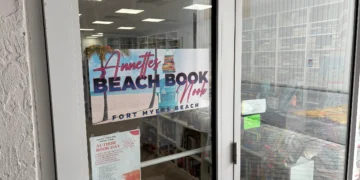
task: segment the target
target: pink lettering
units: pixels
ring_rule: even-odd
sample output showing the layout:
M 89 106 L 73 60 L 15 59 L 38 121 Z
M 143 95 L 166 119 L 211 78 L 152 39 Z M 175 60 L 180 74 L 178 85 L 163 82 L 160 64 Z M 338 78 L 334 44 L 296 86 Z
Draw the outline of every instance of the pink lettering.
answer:
M 157 58 L 154 60 L 150 60 L 150 56 L 151 57 L 155 55 L 150 53 L 152 52 L 147 52 L 143 55 L 138 56 L 144 60 L 142 61 L 135 62 L 129 63 L 123 63 L 120 67 L 121 58 L 121 54 L 120 50 L 116 49 L 112 55 L 109 58 L 106 63 L 104 67 L 93 69 L 93 71 L 100 71 L 101 73 L 100 77 L 101 79 L 105 78 L 106 74 L 106 69 L 108 69 L 115 68 L 114 77 L 115 78 L 117 77 L 119 68 L 120 68 L 120 71 L 128 71 L 133 70 L 140 69 L 140 73 L 139 76 L 143 78 L 144 78 L 146 74 L 147 68 L 153 68 L 153 70 L 156 70 L 161 62 Z M 117 56 L 116 65 L 114 66 L 109 66 L 110 59 L 114 56 L 115 55 Z
M 135 62 L 133 63 L 124 63 L 121 67 L 121 71 L 127 70 L 125 71 L 128 71 L 134 69 L 136 69 L 136 63 Z M 140 61 L 139 61 L 140 63 L 142 62 Z
M 180 101 L 180 103 L 182 103 L 187 93 L 187 102 L 189 102 L 190 96 L 190 95 L 192 96 L 196 96 L 196 95 L 201 97 L 201 96 L 205 94 L 207 90 L 205 87 L 204 89 L 206 82 L 203 82 L 203 86 L 200 88 L 194 89 L 193 91 L 193 83 L 188 83 L 186 80 L 186 83 L 184 85 L 184 89 L 181 96 Z M 177 91 L 178 94 L 179 88 L 182 86 L 178 86 Z

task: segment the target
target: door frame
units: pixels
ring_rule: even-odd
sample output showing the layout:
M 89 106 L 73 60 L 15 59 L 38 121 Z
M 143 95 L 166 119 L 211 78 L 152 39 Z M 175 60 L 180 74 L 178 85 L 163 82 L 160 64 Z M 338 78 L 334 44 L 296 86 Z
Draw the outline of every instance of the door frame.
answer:
M 235 166 L 232 159 L 234 138 L 234 126 L 235 126 L 233 118 L 234 112 L 234 101 L 235 59 L 235 4 L 236 0 L 218 0 L 217 33 L 217 54 L 218 52 L 217 61 L 217 86 L 216 90 L 217 102 L 216 101 L 218 115 L 216 128 L 217 132 L 217 170 L 218 172 L 217 179 L 239 179 L 241 176 L 235 176 L 234 171 Z
M 242 33 L 243 29 L 242 25 L 243 25 L 242 21 L 243 11 L 243 0 L 239 1 L 236 1 L 235 8 L 235 22 L 236 26 L 235 31 L 235 45 L 234 50 L 235 48 L 234 67 L 235 67 L 234 88 L 235 92 L 234 93 L 234 125 L 233 132 L 234 132 L 233 136 L 234 142 L 237 146 L 236 151 L 237 156 L 236 157 L 236 164 L 234 164 L 234 179 L 240 179 L 241 175 L 241 128 L 242 124 L 241 117 L 241 89 L 242 67 Z
M 77 0 L 64 0 L 58 1 L 44 0 L 44 19 L 47 48 L 49 80 L 50 88 L 53 128 L 53 132 L 56 175 L 58 180 L 75 179 L 89 179 L 88 158 L 86 134 L 86 124 L 84 101 L 84 96 L 82 74 L 82 59 L 80 35 L 79 27 L 78 5 Z
M 355 180 L 356 170 L 357 156 L 359 156 L 357 151 L 358 147 L 359 135 L 360 115 L 358 112 L 360 106 L 359 91 L 359 85 L 360 77 L 359 79 L 360 71 L 360 65 L 359 61 L 360 55 L 360 28 L 359 30 L 360 24 L 359 20 L 360 16 L 360 10 L 359 12 L 360 4 L 358 1 L 355 1 L 354 12 L 354 16 L 353 23 L 354 21 L 353 34 L 353 39 L 354 41 L 352 47 L 353 48 L 351 58 L 353 59 L 352 63 L 351 72 L 351 81 L 350 96 L 349 100 L 351 101 L 349 107 L 350 111 L 349 116 L 350 122 L 348 125 L 348 137 L 349 135 L 348 141 L 347 154 L 346 177 L 344 178 L 351 180 Z
M 78 0 L 64 0 L 58 1 L 48 0 L 44 0 L 44 19 L 47 48 L 49 77 L 53 126 L 55 160 L 57 179 L 62 180 L 74 179 L 79 180 L 85 180 L 89 179 L 89 168 L 86 133 L 86 122 L 84 102 L 84 96 L 82 66 L 82 53 L 81 48 L 79 19 Z M 216 141 L 213 145 L 216 155 L 216 159 L 214 163 L 215 173 L 216 179 L 225 179 L 230 180 L 234 178 L 234 167 L 231 159 L 233 136 L 233 109 L 234 80 L 235 14 L 235 0 L 212 0 L 214 9 L 213 18 L 216 22 L 213 26 L 212 37 L 217 40 L 212 42 L 214 51 L 212 53 L 213 61 L 215 65 L 212 69 L 217 71 L 217 75 L 214 81 L 213 87 L 215 87 L 214 104 L 216 111 L 213 116 L 218 120 L 211 124 L 215 125 L 214 134 L 216 134 Z

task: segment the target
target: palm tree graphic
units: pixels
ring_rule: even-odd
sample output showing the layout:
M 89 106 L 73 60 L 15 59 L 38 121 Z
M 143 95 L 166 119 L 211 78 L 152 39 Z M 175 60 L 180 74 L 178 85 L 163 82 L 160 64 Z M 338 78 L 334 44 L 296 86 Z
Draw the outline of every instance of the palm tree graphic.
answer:
M 105 56 L 107 55 L 105 54 L 109 54 L 113 53 L 113 49 L 109 46 L 96 45 L 92 45 L 92 46 L 87 47 L 84 52 L 87 57 L 88 60 L 91 60 L 90 59 L 93 54 L 97 54 L 99 58 L 101 66 L 101 68 L 104 68 L 104 64 L 107 60 Z M 108 106 L 107 97 L 107 93 L 105 90 L 103 94 L 104 99 L 104 103 L 103 116 L 102 121 L 104 121 L 108 120 Z M 119 54 L 122 56 L 128 56 L 130 55 L 130 51 L 126 49 L 127 50 L 118 50 L 122 53 Z
M 156 94 L 156 85 L 154 84 L 153 88 L 152 97 L 148 108 L 150 109 L 153 108 Z M 155 48 L 155 59 L 157 59 L 157 48 Z M 155 69 L 154 72 L 154 76 L 158 75 L 157 74 L 157 69 Z

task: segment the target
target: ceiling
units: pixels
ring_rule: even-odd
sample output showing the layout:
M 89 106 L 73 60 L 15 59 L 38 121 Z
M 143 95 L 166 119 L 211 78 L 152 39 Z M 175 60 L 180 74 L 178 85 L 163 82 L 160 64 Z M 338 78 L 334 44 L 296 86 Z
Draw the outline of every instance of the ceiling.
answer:
M 95 31 L 89 32 L 82 32 L 82 35 L 88 35 L 95 34 L 100 32 L 106 34 L 113 34 L 121 36 L 143 36 L 172 31 L 184 26 L 188 26 L 193 24 L 193 15 L 197 11 L 184 9 L 182 8 L 194 4 L 194 0 L 104 0 L 100 1 L 88 0 L 79 0 L 79 13 L 83 15 L 79 16 L 80 22 L 80 28 L 86 28 L 95 29 Z M 140 9 L 145 11 L 138 14 L 120 14 L 114 12 L 122 8 L 133 9 Z M 142 20 L 147 18 L 154 18 L 165 19 L 165 21 L 156 23 L 152 22 L 143 22 Z M 111 21 L 115 23 L 106 25 L 91 24 L 95 21 Z M 116 29 L 121 26 L 136 27 L 132 30 L 122 30 Z M 202 4 L 209 4 L 211 3 L 206 3 L 202 2 Z M 207 2 L 211 0 L 203 0 Z M 209 10 L 203 10 L 208 12 Z

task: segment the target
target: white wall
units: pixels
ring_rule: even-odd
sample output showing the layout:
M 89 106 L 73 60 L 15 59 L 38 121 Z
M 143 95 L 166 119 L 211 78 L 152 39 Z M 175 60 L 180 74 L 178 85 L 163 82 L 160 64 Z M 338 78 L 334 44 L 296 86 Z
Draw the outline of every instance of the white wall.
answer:
M 0 180 L 18 180 L 54 179 L 54 170 L 52 148 L 51 123 L 49 95 L 47 76 L 45 44 L 42 20 L 42 10 L 41 1 L 35 0 L 0 0 L 0 98 Z M 42 166 L 45 172 L 40 171 Z M 44 132 L 48 135 L 43 136 Z
M 23 1 L 9 0 L 1 3 L 0 12 L 1 25 L 0 28 L 0 70 L 1 74 L 0 79 L 0 117 L 1 121 L 0 130 L 0 179 L 36 179 L 36 172 L 37 164 L 34 129 L 34 124 L 32 116 L 32 101 L 29 66 L 26 49 L 26 31 L 24 15 L 24 8 Z

